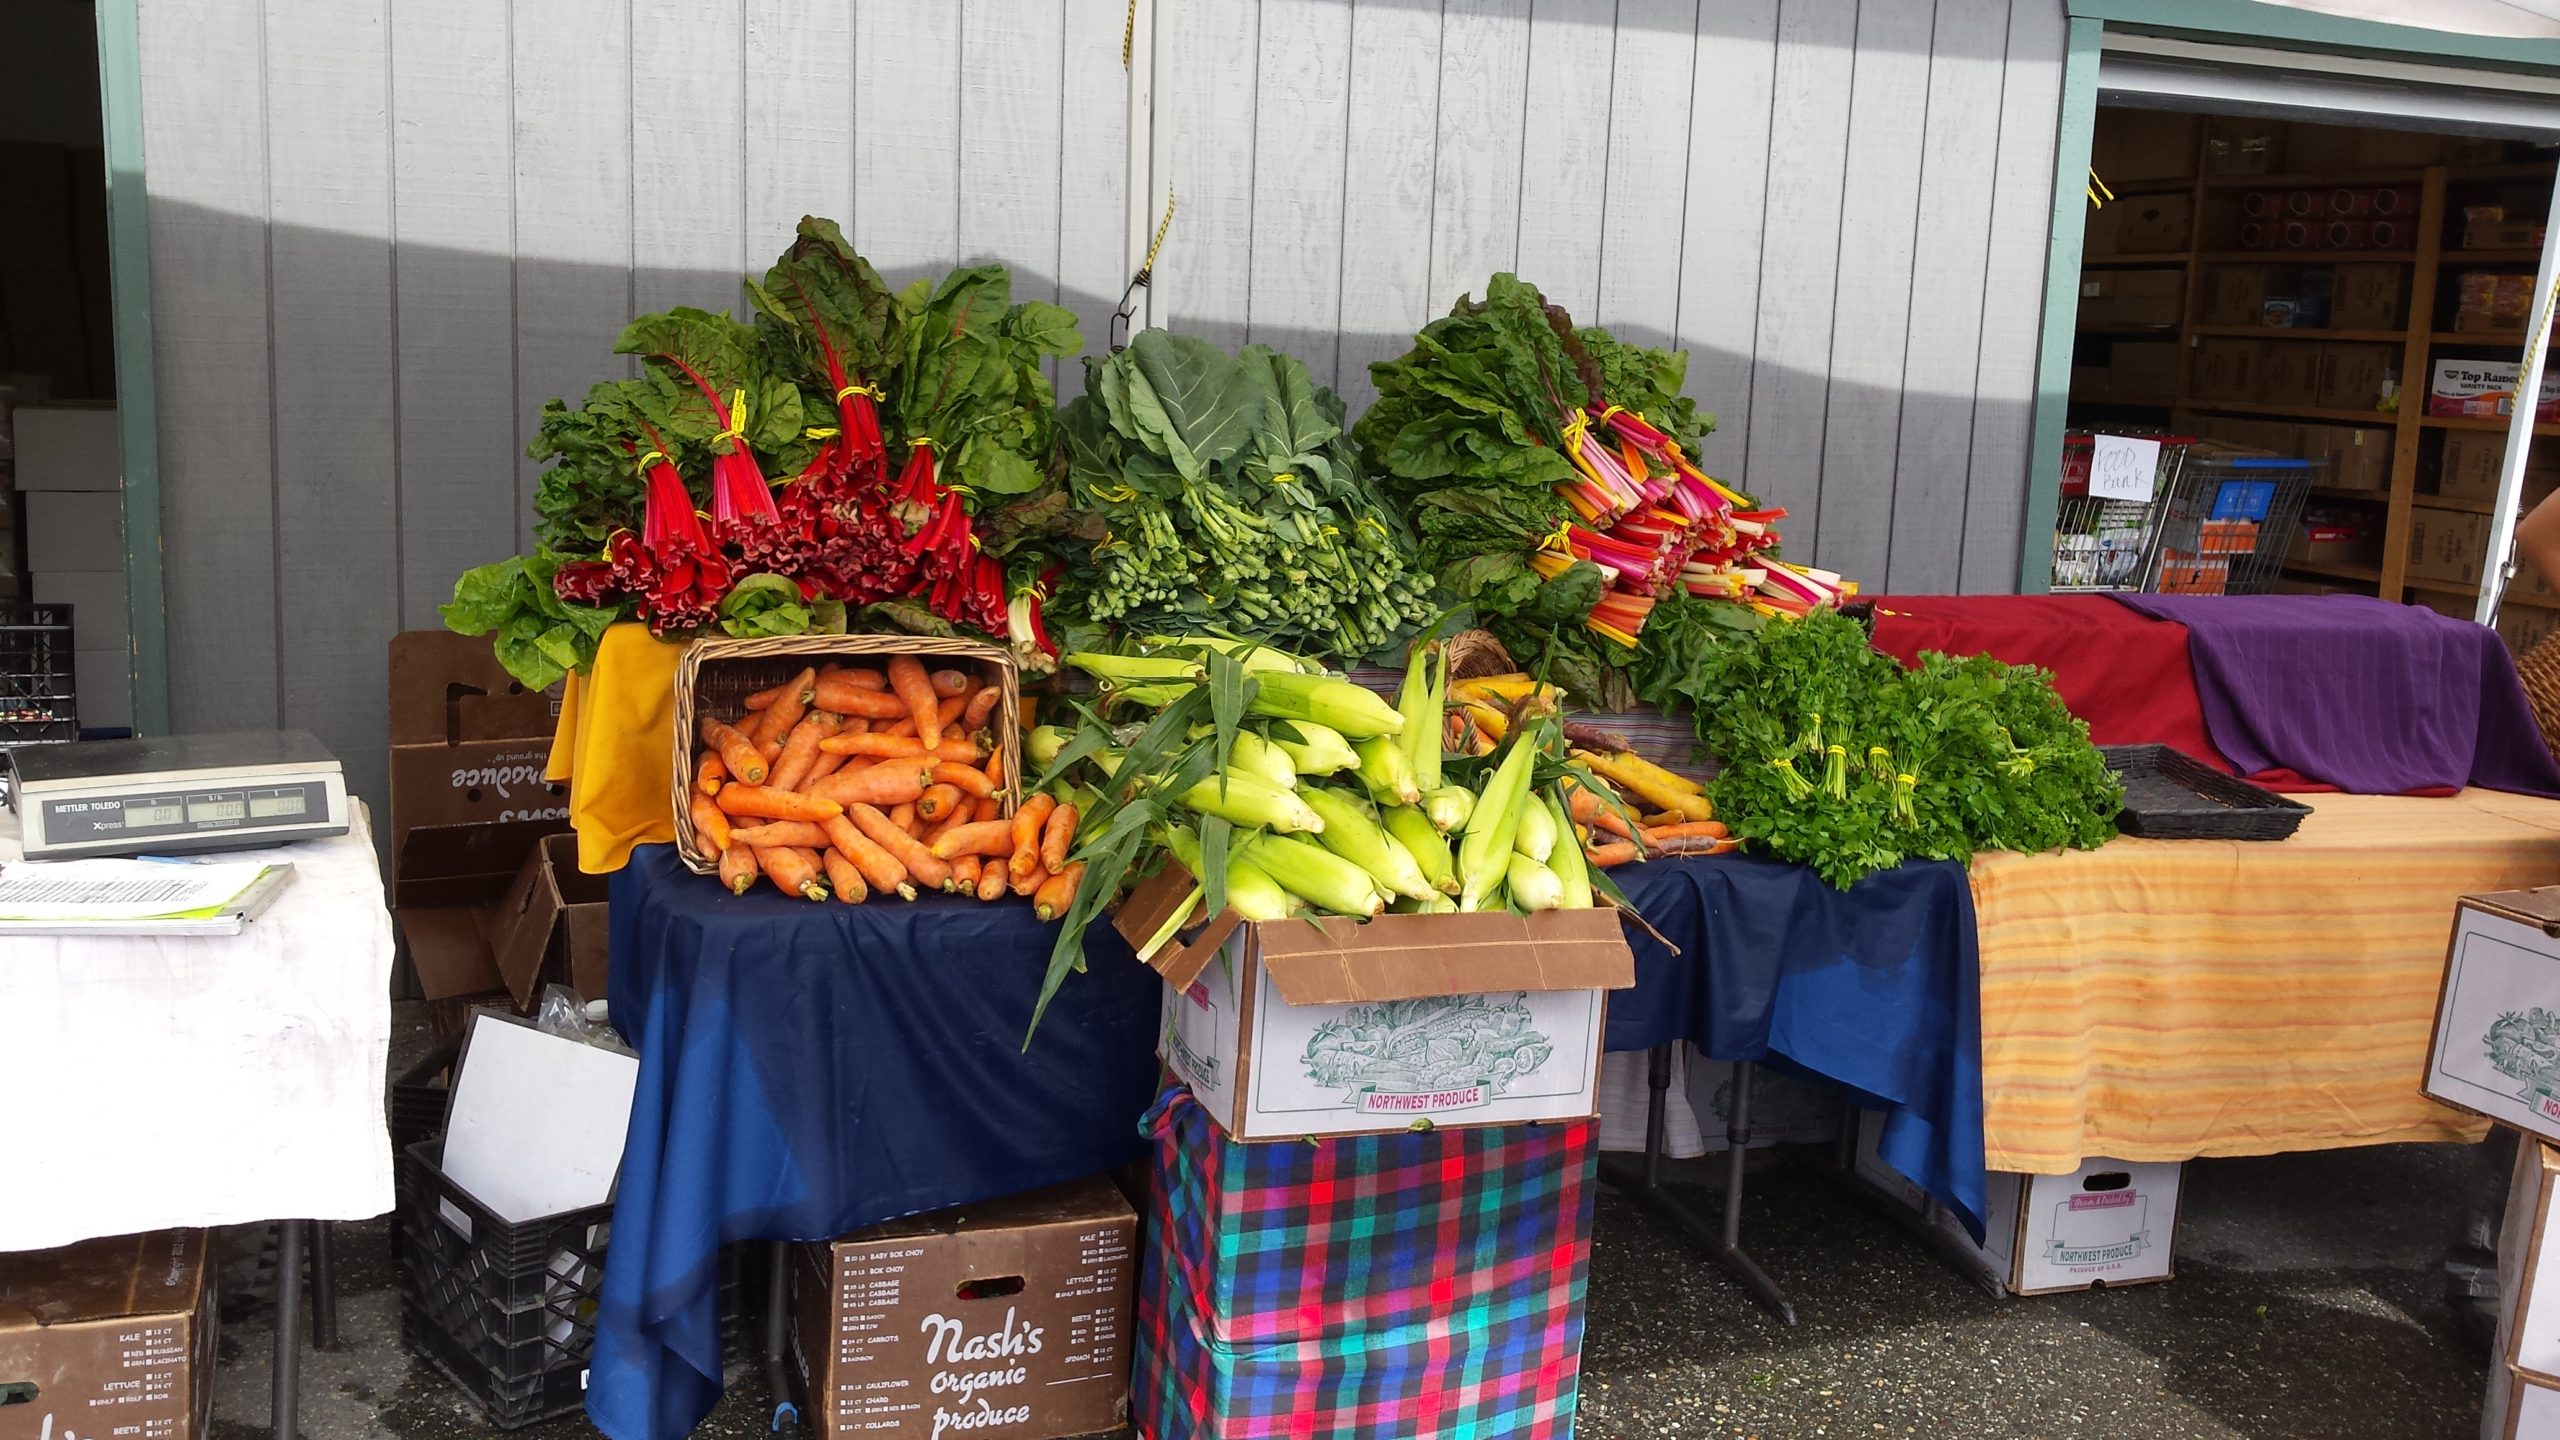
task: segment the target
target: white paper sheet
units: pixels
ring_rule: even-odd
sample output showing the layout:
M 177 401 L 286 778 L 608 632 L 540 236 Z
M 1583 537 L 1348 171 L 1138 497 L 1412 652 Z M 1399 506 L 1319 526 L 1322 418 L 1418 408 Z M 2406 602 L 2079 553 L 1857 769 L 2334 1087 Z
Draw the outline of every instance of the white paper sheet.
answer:
M 2100 434 L 2094 437 L 2089 492 L 2091 498 L 2147 502 L 2154 496 L 2161 444 L 2155 439 Z
M 195 863 L 99 858 L 58 861 L 18 861 L 0 868 L 0 919 L 113 921 L 148 919 L 219 908 L 241 895 L 269 868 L 259 860 Z
M 526 1024 L 485 1012 L 475 1015 L 454 1085 L 441 1164 L 448 1177 L 512 1224 L 604 1203 L 610 1196 L 622 1154 L 637 1077 L 637 1058 L 553 1035 Z

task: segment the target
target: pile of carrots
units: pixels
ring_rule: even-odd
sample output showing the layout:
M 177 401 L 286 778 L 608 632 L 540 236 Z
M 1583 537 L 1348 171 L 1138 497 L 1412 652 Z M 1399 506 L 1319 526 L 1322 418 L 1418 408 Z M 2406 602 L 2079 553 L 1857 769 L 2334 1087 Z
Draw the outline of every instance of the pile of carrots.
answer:
M 733 893 L 744 894 L 762 875 L 788 895 L 858 904 L 875 894 L 911 899 L 922 889 L 996 899 L 1008 893 L 1030 898 L 1043 921 L 1067 912 L 1084 868 L 1066 859 L 1075 837 L 1077 809 L 1037 795 L 1006 817 L 1003 749 L 989 727 L 997 722 L 1002 690 L 959 669 L 928 670 L 917 656 L 892 656 L 879 668 L 838 665 L 805 669 L 783 684 L 750 696 L 735 723 L 704 715 L 688 810 L 700 844 L 718 856 L 718 875 Z

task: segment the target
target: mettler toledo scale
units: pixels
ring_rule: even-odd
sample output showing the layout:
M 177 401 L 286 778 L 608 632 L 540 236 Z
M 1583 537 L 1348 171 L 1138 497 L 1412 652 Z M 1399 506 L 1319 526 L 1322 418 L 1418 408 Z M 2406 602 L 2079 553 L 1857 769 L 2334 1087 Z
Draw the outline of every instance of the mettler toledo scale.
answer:
M 280 730 L 21 747 L 6 753 L 14 778 L 10 799 L 19 820 L 27 859 L 260 848 L 348 832 L 348 799 L 339 762 L 308 733 Z

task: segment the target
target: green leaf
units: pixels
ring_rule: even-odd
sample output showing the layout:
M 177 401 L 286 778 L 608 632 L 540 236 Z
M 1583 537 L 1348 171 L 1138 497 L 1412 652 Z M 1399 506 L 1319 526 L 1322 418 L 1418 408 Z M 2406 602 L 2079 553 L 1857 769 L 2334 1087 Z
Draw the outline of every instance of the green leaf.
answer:
M 1200 818 L 1199 835 L 1203 874 L 1197 876 L 1202 892 L 1201 902 L 1205 916 L 1214 918 L 1226 908 L 1226 874 L 1233 832 L 1233 823 L 1220 816 L 1204 816 Z
M 1164 416 L 1201 468 L 1216 465 L 1239 453 L 1260 421 L 1264 386 L 1258 390 L 1245 366 L 1210 342 L 1150 329 L 1135 336 L 1129 348 L 1139 375 L 1144 378 Z

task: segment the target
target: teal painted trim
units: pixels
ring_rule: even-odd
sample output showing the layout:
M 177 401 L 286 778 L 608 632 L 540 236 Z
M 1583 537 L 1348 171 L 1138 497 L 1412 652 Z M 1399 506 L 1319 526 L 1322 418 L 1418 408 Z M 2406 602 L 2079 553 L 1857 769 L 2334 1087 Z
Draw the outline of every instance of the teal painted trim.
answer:
M 2096 114 L 2102 23 L 2093 19 L 2070 20 L 2058 119 L 2052 221 L 2035 392 L 2019 576 L 2019 592 L 2039 595 L 2049 590 L 2084 236 L 2087 183 Z
M 2068 0 L 2067 11 L 2075 22 L 2084 19 L 2106 22 L 2120 29 L 2208 34 L 2329 51 L 2357 51 L 2402 58 L 2444 59 L 2477 62 L 2499 69 L 2560 71 L 2560 40 L 2531 40 L 2475 35 L 2339 17 L 2249 0 Z
M 137 0 L 96 0 L 104 127 L 113 332 L 123 484 L 135 728 L 141 734 L 169 734 L 170 720 L 153 323 Z

